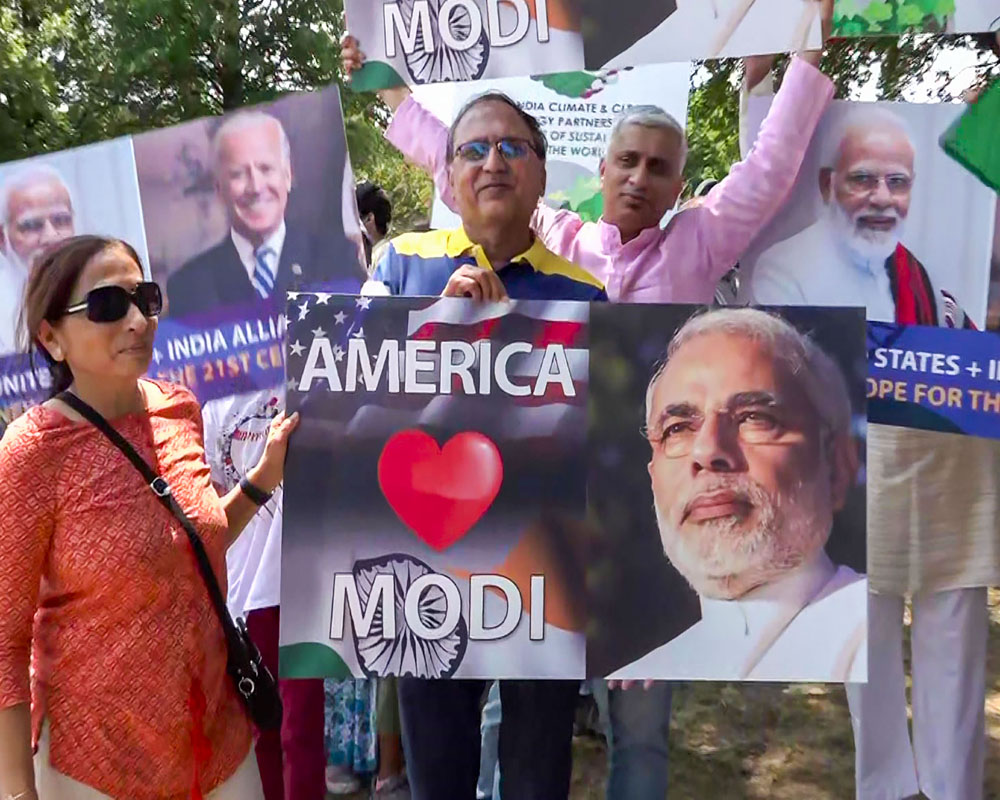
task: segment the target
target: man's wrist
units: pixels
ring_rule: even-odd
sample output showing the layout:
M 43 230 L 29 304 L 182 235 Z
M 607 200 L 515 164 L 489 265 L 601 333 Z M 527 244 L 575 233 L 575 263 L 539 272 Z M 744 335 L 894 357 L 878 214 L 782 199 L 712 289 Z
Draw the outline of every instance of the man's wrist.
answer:
M 824 52 L 823 50 L 808 50 L 797 53 L 797 56 L 805 62 L 818 69 L 820 65 Z

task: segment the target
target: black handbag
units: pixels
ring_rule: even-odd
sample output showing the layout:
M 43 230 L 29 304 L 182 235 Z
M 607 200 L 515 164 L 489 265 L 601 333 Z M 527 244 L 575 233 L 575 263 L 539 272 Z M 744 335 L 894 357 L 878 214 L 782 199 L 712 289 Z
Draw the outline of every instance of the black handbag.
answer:
M 56 396 L 84 417 L 106 436 L 129 460 L 141 474 L 156 497 L 176 518 L 186 533 L 193 549 L 200 572 L 209 594 L 212 604 L 223 630 L 227 647 L 227 671 L 235 685 L 237 692 L 255 725 L 262 730 L 280 729 L 283 709 L 276 681 L 262 661 L 260 653 L 250 638 L 243 619 L 232 620 L 201 540 L 193 524 L 173 496 L 169 484 L 152 469 L 127 441 L 95 410 L 75 395 L 67 391 Z

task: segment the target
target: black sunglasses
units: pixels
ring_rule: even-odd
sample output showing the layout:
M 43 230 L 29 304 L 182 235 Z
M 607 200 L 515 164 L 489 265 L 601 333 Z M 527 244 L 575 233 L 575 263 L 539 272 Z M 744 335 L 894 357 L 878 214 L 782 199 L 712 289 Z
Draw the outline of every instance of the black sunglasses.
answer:
M 153 282 L 141 282 L 130 291 L 121 286 L 113 285 L 97 287 L 86 294 L 85 300 L 65 309 L 64 316 L 85 311 L 90 322 L 109 323 L 118 321 L 125 317 L 131 304 L 135 305 L 145 317 L 155 317 L 162 311 L 162 295 L 159 285 Z

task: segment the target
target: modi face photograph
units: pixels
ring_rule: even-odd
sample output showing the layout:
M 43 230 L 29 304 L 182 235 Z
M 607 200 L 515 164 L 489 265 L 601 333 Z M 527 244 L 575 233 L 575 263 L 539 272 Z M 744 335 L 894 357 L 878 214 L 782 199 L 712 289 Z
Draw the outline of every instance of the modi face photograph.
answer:
M 148 262 L 131 143 L 128 137 L 0 165 L 0 355 L 18 350 L 17 320 L 29 271 L 46 248 L 74 235 L 95 234 L 120 238 L 132 244 L 144 262 Z
M 741 259 L 743 301 L 761 304 L 809 304 L 867 306 L 868 318 L 875 321 L 982 328 L 985 321 L 994 221 L 995 197 L 992 191 L 944 153 L 937 140 L 962 111 L 960 106 L 920 104 L 835 102 L 825 115 L 803 163 L 796 184 L 784 206 Z M 747 127 L 755 133 L 768 108 L 769 98 L 751 98 Z
M 641 306 L 626 315 L 595 307 L 591 316 L 589 515 L 593 531 L 588 559 L 588 676 L 622 679 L 806 681 L 864 681 L 867 676 L 864 454 L 864 322 L 862 309 L 705 309 L 682 306 Z
M 166 313 L 175 318 L 211 315 L 219 309 L 268 302 L 290 290 L 313 288 L 354 291 L 363 280 L 361 233 L 338 93 L 334 87 L 314 94 L 289 96 L 276 102 L 144 134 L 134 138 L 138 179 L 154 277 L 166 288 Z

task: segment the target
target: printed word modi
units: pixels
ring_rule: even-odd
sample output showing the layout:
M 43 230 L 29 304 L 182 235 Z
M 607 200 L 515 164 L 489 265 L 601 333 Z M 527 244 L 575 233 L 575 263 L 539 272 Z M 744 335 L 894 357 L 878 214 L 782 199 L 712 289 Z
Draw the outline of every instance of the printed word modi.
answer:
M 414 0 L 410 6 L 396 2 L 383 5 L 383 19 L 387 57 L 395 57 L 397 52 L 397 37 L 405 54 L 411 55 L 417 52 L 432 54 L 439 43 L 452 50 L 461 52 L 472 48 L 480 41 L 485 27 L 488 31 L 490 45 L 495 48 L 513 45 L 524 39 L 530 27 L 530 11 L 526 0 L 486 0 L 486 20 L 476 0 L 445 0 L 433 14 L 427 0 Z M 535 0 L 537 38 L 539 42 L 549 42 L 548 0 Z M 504 23 L 510 27 L 502 30 L 500 6 L 504 8 Z
M 363 607 L 353 574 L 335 574 L 330 638 L 338 641 L 344 638 L 346 613 L 350 614 L 352 627 L 357 638 L 371 637 L 373 624 L 380 619 L 380 636 L 385 639 L 395 639 L 399 632 L 396 619 L 395 576 L 387 573 L 375 576 L 367 604 Z M 403 606 L 403 614 L 407 628 L 418 638 L 428 641 L 437 641 L 452 635 L 461 618 L 462 603 L 458 586 L 449 576 L 436 573 L 424 574 L 412 582 L 406 590 Z M 470 579 L 470 603 L 469 636 L 471 640 L 488 641 L 502 639 L 512 634 L 520 623 L 524 608 L 521 593 L 513 581 L 501 575 L 473 575 Z M 540 642 L 544 637 L 544 576 L 533 575 L 530 582 L 529 639 Z M 439 593 L 444 597 L 445 613 L 429 625 L 420 611 L 421 598 L 428 591 Z M 502 595 L 506 602 L 506 612 L 502 620 L 487 627 L 485 623 L 485 594 L 487 590 Z

